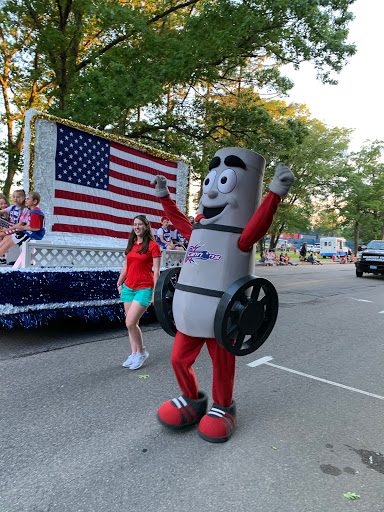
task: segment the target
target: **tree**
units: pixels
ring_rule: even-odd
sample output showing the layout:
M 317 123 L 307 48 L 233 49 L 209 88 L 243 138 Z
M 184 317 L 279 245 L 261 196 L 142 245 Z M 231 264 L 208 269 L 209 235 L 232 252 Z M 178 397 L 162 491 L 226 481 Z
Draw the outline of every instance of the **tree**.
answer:
M 384 165 L 382 157 L 384 150 L 384 142 L 377 140 L 373 142 L 367 142 L 360 151 L 352 154 L 348 171 L 341 176 L 339 184 L 335 184 L 335 194 L 340 205 L 340 213 L 344 219 L 344 224 L 353 226 L 354 240 L 354 250 L 356 254 L 362 232 L 366 240 L 384 238 Z
M 333 82 L 332 72 L 339 71 L 355 50 L 354 46 L 346 43 L 349 23 L 353 18 L 349 8 L 354 0 L 322 0 L 321 4 L 307 0 L 292 2 L 244 0 L 186 0 L 132 1 L 116 0 L 4 0 L 0 11 L 2 28 L 1 69 L 5 119 L 8 124 L 8 148 L 14 166 L 19 161 L 22 136 L 22 119 L 25 109 L 32 106 L 47 110 L 53 114 L 96 127 L 139 138 L 155 144 L 167 144 L 171 130 L 191 141 L 197 128 L 186 124 L 185 119 L 167 115 L 167 99 L 173 90 L 198 91 L 212 84 L 225 87 L 238 82 L 237 70 L 241 70 L 242 81 L 248 81 L 248 87 L 286 93 L 292 83 L 280 75 L 279 65 L 292 61 L 297 68 L 304 61 L 313 61 L 318 70 L 319 78 L 326 82 Z M 147 122 L 138 119 L 138 111 L 145 114 Z M 18 26 L 17 37 L 11 32 Z M 8 172 L 7 183 L 13 178 Z
M 339 175 L 346 175 L 346 168 L 349 168 L 348 151 L 349 138 L 351 130 L 343 128 L 332 128 L 315 119 L 306 120 L 300 117 L 290 121 L 291 129 L 296 137 L 290 145 L 283 146 L 270 163 L 273 168 L 279 160 L 288 163 L 295 175 L 295 183 L 285 201 L 277 211 L 271 230 L 273 236 L 272 243 L 276 243 L 282 232 L 308 231 L 316 212 L 316 200 L 335 208 L 332 197 L 335 182 L 339 183 Z

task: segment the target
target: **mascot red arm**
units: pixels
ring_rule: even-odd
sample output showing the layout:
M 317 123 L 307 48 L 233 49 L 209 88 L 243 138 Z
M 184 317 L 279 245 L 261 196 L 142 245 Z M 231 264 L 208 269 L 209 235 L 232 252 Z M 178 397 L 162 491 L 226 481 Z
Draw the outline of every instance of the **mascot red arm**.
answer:
M 199 436 L 207 441 L 216 443 L 227 441 L 233 432 L 236 421 L 236 407 L 233 397 L 235 370 L 235 355 L 224 349 L 216 340 L 214 332 L 214 318 L 220 300 L 226 290 L 239 279 L 254 272 L 254 243 L 267 233 L 280 202 L 287 194 L 294 180 L 292 172 L 283 164 L 278 165 L 268 194 L 261 205 L 262 183 L 265 166 L 265 159 L 255 152 L 241 148 L 223 148 L 216 153 L 209 165 L 209 173 L 204 181 L 198 213 L 193 226 L 170 197 L 165 176 L 157 176 L 154 181 L 155 193 L 160 199 L 165 212 L 176 228 L 189 242 L 185 258 L 176 287 L 172 308 L 177 331 L 171 358 L 172 364 L 182 395 L 166 402 L 159 408 L 158 419 L 166 427 L 177 430 L 199 423 Z M 208 399 L 207 394 L 199 389 L 193 365 L 205 342 L 213 364 L 212 407 L 207 413 Z

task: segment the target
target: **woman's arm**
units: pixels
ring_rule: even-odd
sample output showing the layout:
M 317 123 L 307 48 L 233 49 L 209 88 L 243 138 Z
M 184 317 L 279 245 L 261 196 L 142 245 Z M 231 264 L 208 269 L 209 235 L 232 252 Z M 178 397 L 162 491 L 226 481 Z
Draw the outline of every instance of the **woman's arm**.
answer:
M 120 294 L 120 289 L 122 286 L 125 280 L 126 276 L 126 271 L 127 265 L 126 260 L 125 262 L 122 269 L 118 279 L 117 282 L 117 288 Z
M 154 257 L 153 260 L 153 266 L 154 284 L 154 289 L 155 287 L 160 274 L 160 262 L 161 258 L 159 257 Z

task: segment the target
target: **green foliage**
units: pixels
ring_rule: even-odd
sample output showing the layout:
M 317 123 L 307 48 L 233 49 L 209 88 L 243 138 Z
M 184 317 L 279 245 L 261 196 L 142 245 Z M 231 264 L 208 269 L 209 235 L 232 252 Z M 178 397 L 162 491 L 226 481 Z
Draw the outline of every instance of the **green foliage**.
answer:
M 375 239 L 380 239 L 384 237 L 384 165 L 383 161 L 384 141 L 375 141 L 362 147 L 360 151 L 352 154 L 348 165 L 345 169 L 345 173 L 340 175 L 339 182 L 335 183 L 334 190 L 335 196 L 340 207 L 340 215 L 345 226 L 354 226 L 356 239 L 361 238 L 366 240 Z
M 128 136 L 172 153 L 183 155 L 192 161 L 196 180 L 203 180 L 210 159 L 217 148 L 227 145 L 243 146 L 263 154 L 267 160 L 265 183 L 270 182 L 276 163 L 281 160 L 291 165 L 297 177 L 295 187 L 278 214 L 274 230 L 307 228 L 312 209 L 311 200 L 317 194 L 328 195 L 329 183 L 342 167 L 341 146 L 345 150 L 348 133 L 338 129 L 330 130 L 319 122 L 311 121 L 302 106 L 263 100 L 260 91 L 276 95 L 286 93 L 294 84 L 280 73 L 280 65 L 291 62 L 298 68 L 301 62 L 312 61 L 322 82 L 333 82 L 332 73 L 340 70 L 356 48 L 347 43 L 348 25 L 353 18 L 349 9 L 354 0 L 293 0 L 289 2 L 278 0 L 189 0 L 177 3 L 173 0 L 98 0 L 5 0 L 0 8 L 0 62 L 4 109 L 3 121 L 7 128 L 8 171 L 5 188 L 9 189 L 19 165 L 25 109 L 32 107 L 97 128 Z

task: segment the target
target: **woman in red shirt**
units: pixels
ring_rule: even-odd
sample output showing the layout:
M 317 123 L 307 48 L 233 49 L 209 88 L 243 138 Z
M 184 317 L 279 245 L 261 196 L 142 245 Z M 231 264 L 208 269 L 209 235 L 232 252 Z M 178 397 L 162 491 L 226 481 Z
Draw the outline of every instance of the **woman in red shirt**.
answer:
M 139 369 L 149 356 L 143 344 L 142 333 L 138 322 L 152 301 L 153 291 L 160 272 L 160 265 L 161 251 L 153 236 L 150 224 L 146 217 L 142 215 L 134 217 L 133 227 L 128 240 L 128 244 L 125 252 L 126 260 L 117 282 L 117 287 L 124 305 L 126 316 L 126 321 L 132 353 L 122 366 L 133 370 Z

